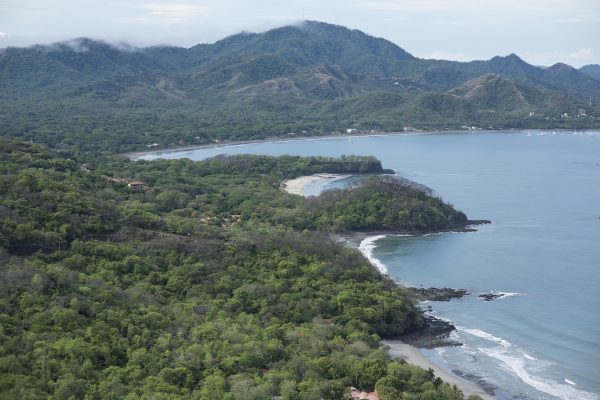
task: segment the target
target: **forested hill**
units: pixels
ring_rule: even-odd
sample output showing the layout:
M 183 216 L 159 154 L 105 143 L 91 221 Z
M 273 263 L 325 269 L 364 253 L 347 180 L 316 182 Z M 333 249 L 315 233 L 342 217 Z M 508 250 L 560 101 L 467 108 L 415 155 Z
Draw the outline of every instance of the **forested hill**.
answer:
M 190 48 L 166 47 L 135 48 L 87 39 L 78 39 L 52 45 L 2 49 L 0 55 L 0 133 L 63 148 L 79 146 L 88 151 L 113 151 L 138 150 L 155 143 L 162 147 L 184 144 L 208 143 L 225 139 L 236 140 L 300 134 L 327 134 L 348 129 L 399 131 L 406 127 L 425 129 L 455 129 L 463 126 L 487 128 L 587 128 L 599 126 L 600 82 L 594 65 L 578 70 L 564 64 L 541 68 L 530 65 L 514 54 L 485 61 L 461 62 L 419 59 L 387 40 L 370 36 L 362 32 L 320 22 L 308 21 L 259 33 L 240 33 L 211 44 L 202 44 Z
M 322 158 L 237 156 L 193 162 L 187 160 L 132 162 L 119 159 L 98 159 L 85 165 L 37 145 L 1 140 L 0 147 L 0 391 L 2 399 L 263 399 L 281 396 L 285 399 L 340 399 L 349 385 L 365 390 L 377 389 L 381 399 L 463 399 L 462 394 L 427 371 L 389 358 L 378 340 L 419 328 L 424 321 L 410 294 L 376 272 L 359 253 L 332 241 L 327 234 L 309 227 L 317 220 L 322 230 L 349 229 L 356 225 L 336 225 L 338 210 L 354 208 L 352 223 L 361 224 L 361 204 L 402 202 L 411 213 L 389 221 L 378 215 L 367 223 L 406 229 L 436 229 L 465 219 L 464 215 L 426 193 L 399 184 L 379 196 L 372 190 L 349 191 L 348 201 L 331 196 L 318 205 L 279 189 L 283 178 L 320 171 L 381 171 L 380 162 L 371 158 L 326 159 Z M 144 188 L 128 188 L 133 179 L 143 182 Z M 376 177 L 367 185 L 378 185 Z
M 580 71 L 586 74 L 595 79 L 600 81 L 600 65 L 596 64 L 589 64 L 579 68 L 579 72 Z

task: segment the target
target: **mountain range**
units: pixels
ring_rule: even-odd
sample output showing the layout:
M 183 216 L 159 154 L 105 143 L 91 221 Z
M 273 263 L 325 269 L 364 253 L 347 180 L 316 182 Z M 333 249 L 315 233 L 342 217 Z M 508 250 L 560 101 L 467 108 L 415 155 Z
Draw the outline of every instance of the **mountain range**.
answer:
M 562 63 L 543 68 L 530 65 L 515 54 L 483 61 L 460 62 L 417 58 L 390 41 L 340 26 L 312 21 L 258 33 L 240 33 L 210 44 L 202 44 L 189 48 L 162 46 L 143 48 L 111 44 L 84 38 L 48 45 L 0 50 L 0 134 L 40 141 L 53 146 L 69 147 L 79 144 L 88 151 L 140 149 L 154 143 L 163 146 L 268 137 L 295 134 L 327 134 L 352 128 L 360 130 L 397 131 L 409 127 L 416 129 L 455 129 L 463 127 L 500 128 L 591 128 L 600 126 L 600 65 L 590 65 L 577 69 Z

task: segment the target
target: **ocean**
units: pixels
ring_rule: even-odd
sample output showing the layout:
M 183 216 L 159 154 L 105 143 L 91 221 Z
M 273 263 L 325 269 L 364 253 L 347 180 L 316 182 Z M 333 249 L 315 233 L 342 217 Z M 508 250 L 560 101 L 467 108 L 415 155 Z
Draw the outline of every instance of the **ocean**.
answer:
M 400 283 L 411 286 L 466 288 L 471 294 L 459 300 L 427 303 L 435 316 L 452 321 L 458 329 L 451 335 L 464 345 L 422 351 L 425 356 L 441 367 L 495 387 L 497 399 L 600 399 L 600 131 L 496 131 L 324 138 L 266 142 L 146 155 L 144 159 L 185 157 L 197 160 L 220 154 L 284 154 L 338 156 L 345 154 L 374 155 L 399 175 L 430 187 L 441 197 L 466 213 L 470 219 L 490 219 L 494 223 L 477 227 L 478 232 L 404 236 L 385 235 L 367 238 L 360 248 L 375 265 Z M 350 179 L 310 188 L 309 194 L 349 184 Z M 505 294 L 494 301 L 483 301 L 478 295 L 487 293 Z

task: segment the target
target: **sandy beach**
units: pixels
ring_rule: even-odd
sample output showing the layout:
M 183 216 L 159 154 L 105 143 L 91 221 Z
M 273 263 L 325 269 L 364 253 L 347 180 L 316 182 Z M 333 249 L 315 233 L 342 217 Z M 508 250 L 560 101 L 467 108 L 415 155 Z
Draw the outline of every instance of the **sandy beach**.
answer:
M 292 140 L 299 140 L 308 138 L 310 137 L 305 138 L 291 139 L 280 139 L 274 138 L 268 139 L 245 140 L 237 141 L 224 141 L 217 143 L 211 143 L 199 145 L 193 145 L 169 147 L 158 149 L 137 151 L 135 152 L 126 153 L 123 155 L 133 161 L 141 159 L 145 156 L 150 155 L 159 155 L 162 153 L 171 153 L 184 152 L 203 149 L 224 147 L 258 143 L 271 141 Z
M 277 142 L 285 142 L 309 140 L 326 140 L 352 138 L 357 137 L 380 136 L 394 136 L 401 135 L 408 136 L 446 133 L 455 131 L 439 131 L 434 130 L 430 131 L 404 132 L 381 132 L 362 134 L 346 134 L 324 135 L 302 136 L 296 136 L 292 138 L 288 137 L 268 137 L 263 139 L 245 140 L 232 141 L 224 140 L 217 143 L 211 143 L 195 145 L 188 145 L 168 147 L 157 149 L 135 151 L 123 154 L 126 157 L 133 161 L 137 160 L 145 156 L 159 154 L 163 152 L 168 153 L 183 152 L 200 149 L 223 147 L 233 146 L 247 144 Z M 487 131 L 477 131 L 480 132 L 489 132 Z
M 486 400 L 493 400 L 495 397 L 487 393 L 475 383 L 460 377 L 455 374 L 442 369 L 434 364 L 421 354 L 417 348 L 397 340 L 385 340 L 381 342 L 389 348 L 389 354 L 394 358 L 400 358 L 411 364 L 419 366 L 425 369 L 430 368 L 434 370 L 436 376 L 440 377 L 443 381 L 452 385 L 456 385 L 463 393 L 467 397 L 470 395 L 475 394 Z
M 330 182 L 341 179 L 345 178 L 352 175 L 333 174 L 325 173 L 313 174 L 315 175 L 304 176 L 289 180 L 283 182 L 283 188 L 286 192 L 303 196 L 305 196 L 304 192 L 305 186 L 321 181 L 326 181 Z

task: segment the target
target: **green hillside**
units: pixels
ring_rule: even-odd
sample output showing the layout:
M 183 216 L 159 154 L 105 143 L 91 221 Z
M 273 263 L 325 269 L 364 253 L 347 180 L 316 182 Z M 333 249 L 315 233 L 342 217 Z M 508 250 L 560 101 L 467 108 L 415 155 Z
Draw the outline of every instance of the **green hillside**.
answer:
M 600 81 L 600 65 L 596 64 L 589 64 L 579 68 L 579 72 L 580 71 L 597 80 Z
M 322 230 L 353 229 L 358 225 L 337 225 L 340 210 L 354 223 L 393 229 L 427 230 L 466 224 L 465 215 L 421 190 L 400 183 L 396 185 L 373 178 L 366 187 L 327 197 L 317 204 L 279 190 L 282 179 L 317 172 L 381 172 L 381 164 L 373 158 L 347 157 L 343 159 L 244 156 L 216 158 L 196 163 L 188 160 L 131 162 L 116 158 L 95 160 L 84 166 L 70 158 L 72 154 L 59 154 L 37 145 L 1 140 L 0 149 L 0 397 L 6 399 L 263 399 L 281 396 L 285 399 L 341 399 L 349 386 L 378 391 L 381 399 L 463 399 L 462 393 L 428 372 L 400 361 L 392 361 L 380 344 L 380 340 L 420 328 L 424 319 L 409 293 L 378 273 L 359 253 L 333 241 L 326 232 L 306 229 L 317 219 Z M 392 207 L 386 215 L 365 215 L 381 201 Z M 121 178 L 142 180 L 146 190 L 131 190 Z M 374 191 L 374 186 L 384 186 L 386 190 Z
M 3 49 L 0 55 L 0 133 L 60 148 L 76 148 L 89 152 L 140 150 L 153 142 L 165 147 L 178 145 L 211 143 L 217 140 L 234 140 L 286 136 L 290 133 L 309 135 L 325 135 L 350 129 L 399 131 L 408 126 L 423 129 L 458 129 L 462 126 L 505 128 L 599 128 L 600 82 L 573 68 L 558 64 L 546 69 L 531 66 L 515 55 L 465 63 L 415 58 L 392 42 L 339 26 L 310 21 L 302 24 L 274 29 L 263 33 L 240 33 L 211 44 L 202 44 L 188 49 L 172 47 L 129 48 L 86 39 L 78 39 L 53 45 Z M 464 86 L 485 78 L 489 73 L 502 78 L 502 85 L 486 84 L 486 96 L 457 97 Z

